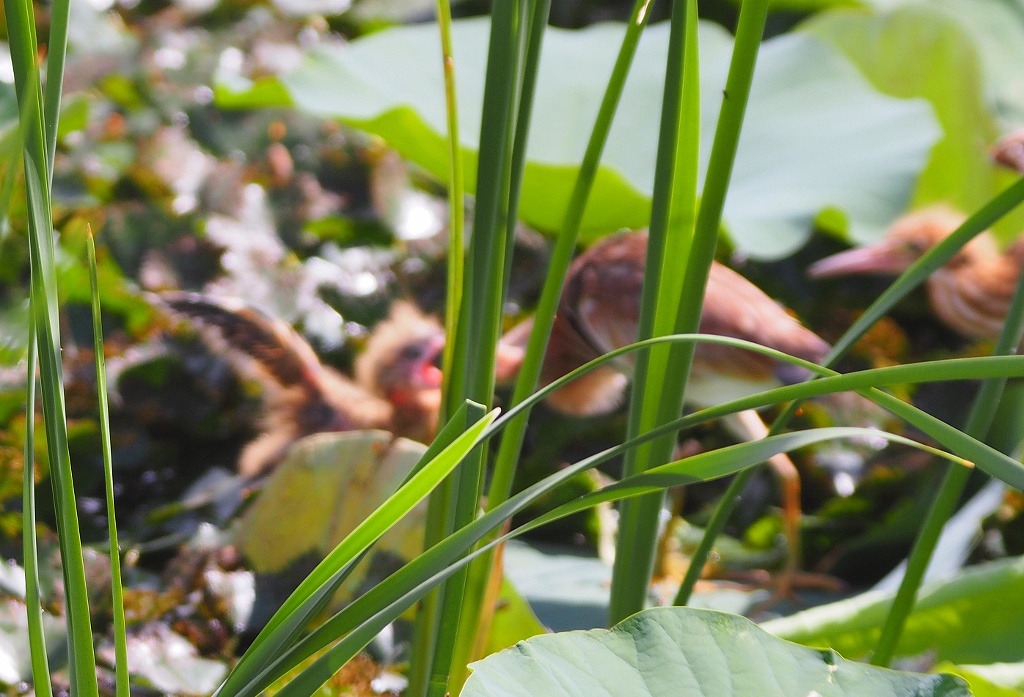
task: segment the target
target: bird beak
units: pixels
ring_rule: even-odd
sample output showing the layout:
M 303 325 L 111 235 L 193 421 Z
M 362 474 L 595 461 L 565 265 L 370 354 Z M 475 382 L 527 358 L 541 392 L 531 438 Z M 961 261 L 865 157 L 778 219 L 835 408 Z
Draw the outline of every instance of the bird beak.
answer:
M 871 246 L 853 249 L 827 257 L 816 262 L 809 267 L 807 273 L 813 278 L 824 278 L 862 274 L 899 275 L 914 261 L 884 241 Z
M 424 346 L 422 356 L 422 362 L 416 374 L 417 382 L 416 387 L 427 389 L 434 389 L 442 387 L 443 377 L 440 365 L 445 342 L 445 337 L 443 333 L 430 338 Z

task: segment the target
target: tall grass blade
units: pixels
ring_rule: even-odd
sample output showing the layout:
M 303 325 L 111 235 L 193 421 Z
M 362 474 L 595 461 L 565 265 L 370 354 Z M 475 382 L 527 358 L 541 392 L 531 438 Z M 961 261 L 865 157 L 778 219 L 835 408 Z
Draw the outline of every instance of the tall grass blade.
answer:
M 449 0 L 437 0 L 437 12 L 444 74 L 449 174 L 448 188 L 449 220 L 445 320 L 446 336 L 456 337 L 464 278 L 465 248 L 465 187 L 458 114 L 458 104 L 455 75 L 455 62 L 451 34 L 452 19 Z M 442 358 L 443 394 L 442 409 L 439 419 L 442 424 L 457 410 L 459 402 L 453 401 L 452 378 L 454 374 L 454 366 L 464 364 L 465 356 L 458 357 L 454 354 L 457 342 L 453 340 L 446 343 Z
M 550 0 L 527 0 L 526 22 L 521 32 L 522 56 L 519 83 L 519 96 L 512 137 L 511 154 L 505 215 L 504 267 L 501 278 L 499 302 L 502 308 L 512 272 L 512 251 L 518 224 L 518 207 L 523 173 L 527 159 L 526 153 L 542 47 L 550 9 Z M 465 584 L 460 621 L 451 655 L 447 660 L 451 667 L 447 690 L 452 693 L 458 693 L 468 676 L 468 664 L 477 658 L 475 647 L 483 644 L 493 613 L 493 602 L 486 597 L 488 588 L 495 588 L 489 582 L 491 569 L 485 569 L 482 562 L 464 572 Z M 475 499 L 465 501 L 467 509 L 472 506 L 474 515 L 479 508 L 483 482 L 480 480 Z M 499 333 L 495 333 L 493 346 L 497 344 Z M 499 292 L 499 288 L 493 286 L 490 292 Z M 473 519 L 468 517 L 463 522 Z
M 49 217 L 49 198 L 45 179 L 33 162 L 42 159 L 29 157 L 25 161 L 27 191 L 28 195 L 32 306 L 39 350 L 44 419 L 57 518 L 57 527 L 67 603 L 65 609 L 68 627 L 72 691 L 78 694 L 94 694 L 97 688 L 96 667 L 82 548 L 67 439 L 66 413 L 64 401 L 55 271 L 53 235 Z
M 509 220 L 515 216 L 509 194 L 519 188 L 513 168 L 517 122 L 521 102 L 528 41 L 527 23 L 538 0 L 522 0 L 495 4 L 492 13 L 482 109 L 473 231 L 468 250 L 454 352 L 464 361 L 457 363 L 449 384 L 453 394 L 446 399 L 469 399 L 489 407 L 493 400 L 497 346 L 505 294 Z M 460 571 L 439 590 L 438 631 L 432 642 L 434 655 L 426 695 L 442 695 L 446 692 L 460 624 L 467 575 Z M 470 456 L 437 494 L 454 506 L 441 535 L 446 535 L 475 519 L 480 503 L 486 454 L 482 448 Z
M 27 613 L 34 692 L 47 697 L 53 694 L 52 690 L 43 625 L 37 543 L 35 527 L 36 517 L 35 476 L 35 405 L 37 358 L 33 321 L 30 311 L 29 343 L 27 359 L 25 445 L 23 472 L 23 552 L 26 590 L 25 599 Z
M 129 697 L 129 682 L 124 597 L 121 576 L 120 551 L 115 512 L 110 427 L 101 312 L 97 270 L 95 242 L 90 229 L 87 240 L 88 258 L 90 280 L 94 343 L 94 355 L 99 411 L 99 421 L 103 462 L 109 541 L 108 551 L 110 559 L 115 658 L 115 694 L 119 697 Z
M 49 34 L 47 46 L 46 79 L 43 109 L 44 137 L 46 150 L 48 181 L 52 184 L 52 178 L 60 111 L 70 16 L 70 0 L 54 0 L 51 7 Z
M 67 440 L 66 414 L 64 402 L 55 271 L 55 258 L 50 199 L 50 172 L 44 125 L 42 94 L 36 62 L 37 45 L 32 3 L 22 0 L 5 0 L 4 5 L 12 63 L 25 143 L 24 169 L 26 182 L 31 274 L 31 301 L 40 365 L 40 383 L 54 496 L 66 600 L 65 610 L 69 637 L 70 688 L 74 694 L 91 695 L 97 692 L 96 666 L 80 536 Z
M 677 311 L 670 315 L 676 333 L 697 330 L 702 303 L 741 130 L 754 69 L 767 14 L 768 0 L 755 0 L 741 5 L 732 58 L 691 243 L 687 246 L 677 240 L 670 244 L 658 226 L 668 224 L 669 209 L 657 217 L 652 210 L 651 237 L 649 243 L 640 329 L 640 339 L 663 326 L 661 303 Z M 654 560 L 661 496 L 652 496 L 629 500 L 622 507 L 608 622 L 614 624 L 643 608 Z M 693 348 L 648 357 L 640 354 L 631 396 L 630 435 L 671 419 L 681 409 Z M 667 436 L 626 458 L 627 475 L 668 460 L 675 443 L 674 436 Z M 680 287 L 663 281 L 671 265 L 679 260 L 665 256 L 670 248 L 675 254 L 687 250 L 686 270 Z M 658 205 L 657 188 L 652 208 Z M 671 197 L 671 189 L 662 195 Z
M 638 0 L 634 5 L 619 52 L 603 97 L 569 201 L 564 219 L 555 241 L 524 359 L 514 389 L 511 404 L 516 405 L 525 401 L 533 392 L 540 376 L 543 356 L 578 236 L 579 229 L 616 109 L 649 13 L 650 0 Z M 488 508 L 492 509 L 508 498 L 525 434 L 527 413 L 523 412 L 519 418 L 509 425 L 501 441 L 488 494 Z
M 699 72 L 696 33 L 697 16 L 694 2 L 678 2 L 674 5 L 662 111 L 650 229 L 638 331 L 639 339 L 673 332 L 679 305 L 684 302 L 701 302 L 701 298 L 682 298 L 684 274 L 678 272 L 681 260 L 692 256 L 687 253 L 692 243 L 697 195 L 697 144 L 699 140 Z M 624 502 L 620 511 L 620 522 L 609 607 L 609 625 L 643 608 L 654 559 L 657 522 L 663 497 L 662 493 Z M 630 401 L 628 433 L 634 435 L 679 416 L 693 345 L 678 346 L 668 345 L 638 354 Z M 623 471 L 628 476 L 669 460 L 675 436 L 668 434 L 627 454 Z M 682 331 L 696 331 L 696 324 Z

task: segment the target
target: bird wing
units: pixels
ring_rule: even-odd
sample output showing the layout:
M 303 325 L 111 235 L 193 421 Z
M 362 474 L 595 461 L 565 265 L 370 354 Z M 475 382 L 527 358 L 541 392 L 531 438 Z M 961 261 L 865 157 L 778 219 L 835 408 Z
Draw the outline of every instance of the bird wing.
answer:
M 647 247 L 647 234 L 627 233 L 600 243 L 578 259 L 572 270 L 563 299 L 562 310 L 581 335 L 593 348 L 593 356 L 636 341 Z M 761 344 L 818 363 L 828 350 L 828 345 L 789 314 L 776 302 L 738 273 L 716 262 L 712 264 L 706 289 L 699 332 L 738 338 Z M 718 345 L 700 344 L 695 351 L 695 360 L 715 373 L 759 380 L 766 379 L 778 372 L 779 362 L 746 350 Z
M 315 392 L 320 392 L 323 368 L 315 353 L 308 343 L 283 321 L 269 316 L 250 306 L 227 299 L 219 299 L 188 292 L 161 293 L 160 299 L 166 306 L 209 327 L 217 329 L 229 349 L 243 354 L 253 365 L 246 368 L 255 370 L 281 387 L 298 387 Z
M 570 269 L 559 311 L 591 348 L 592 358 L 635 341 L 638 327 L 647 244 L 647 234 L 627 233 L 608 238 L 578 257 Z
M 766 346 L 819 364 L 829 348 L 826 342 L 803 326 L 777 303 L 758 288 L 736 272 L 716 262 L 711 267 L 700 325 L 700 332 L 742 339 Z M 775 375 L 785 382 L 793 381 L 784 377 L 789 372 L 774 359 L 739 348 L 703 345 L 697 348 L 695 360 L 722 374 L 759 380 Z

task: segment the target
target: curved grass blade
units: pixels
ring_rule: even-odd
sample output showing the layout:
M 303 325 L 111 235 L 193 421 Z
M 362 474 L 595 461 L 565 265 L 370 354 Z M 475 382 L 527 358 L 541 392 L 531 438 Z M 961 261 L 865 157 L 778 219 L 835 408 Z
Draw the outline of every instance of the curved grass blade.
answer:
M 742 348 L 805 368 L 824 377 L 815 380 L 778 388 L 696 412 L 672 422 L 678 429 L 687 428 L 730 414 L 789 401 L 798 402 L 836 392 L 854 390 L 911 424 L 952 451 L 975 462 L 979 468 L 1017 488 L 1024 486 L 1024 466 L 1015 460 L 936 418 L 875 388 L 890 385 L 965 379 L 1019 377 L 1024 369 L 1024 356 L 953 359 L 888 367 L 843 374 L 762 346 L 734 338 L 711 335 L 692 334 L 656 337 L 612 351 L 561 378 L 510 410 L 494 423 L 490 430 L 497 431 L 519 413 L 580 375 L 622 355 L 657 343 L 676 342 L 704 342 Z
M 87 239 L 94 341 L 94 354 L 99 411 L 99 421 L 103 462 L 109 541 L 108 551 L 110 560 L 115 659 L 115 694 L 119 697 L 128 697 L 130 690 L 129 684 L 126 627 L 119 546 L 114 504 L 114 493 L 108 399 L 107 394 L 103 335 L 94 238 L 90 230 Z
M 391 526 L 420 502 L 479 444 L 484 430 L 497 416 L 497 410 L 493 410 L 467 429 L 439 454 L 410 477 L 408 481 L 352 532 L 314 569 L 277 611 L 218 691 L 222 695 L 236 694 L 289 645 L 307 625 L 322 604 L 320 589 L 372 544 Z
M 888 666 L 892 659 L 902 633 L 916 601 L 918 591 L 945 524 L 953 513 L 968 481 L 966 473 L 947 468 L 938 492 L 933 500 L 908 559 L 907 568 L 883 626 L 876 650 L 870 661 L 876 665 Z M 964 430 L 969 434 L 980 439 L 986 438 L 990 429 L 1005 386 L 1006 378 L 986 380 L 975 399 Z M 1024 335 L 1024 275 L 1020 275 L 1005 322 L 994 351 L 997 356 L 1015 353 Z
M 645 278 L 639 336 L 644 339 L 661 326 L 660 316 L 667 316 L 667 308 L 675 307 L 673 327 L 676 332 L 695 331 L 698 327 L 705 289 L 717 241 L 726 194 L 728 190 L 768 8 L 768 0 L 749 0 L 741 4 L 731 60 L 691 243 L 687 253 L 686 268 L 679 294 L 672 294 L 670 284 L 664 285 L 656 278 Z M 652 496 L 625 502 L 620 511 L 616 559 L 613 574 L 609 621 L 615 623 L 642 609 L 654 562 L 661 500 Z M 670 351 L 671 365 L 662 373 L 657 362 L 651 363 L 654 369 L 650 374 L 643 353 L 639 357 L 632 391 L 628 433 L 632 435 L 674 418 L 681 411 L 693 349 Z M 667 435 L 649 447 L 627 455 L 624 472 L 631 474 L 669 459 L 676 440 Z M 652 201 L 652 226 L 646 267 L 648 272 L 674 260 L 659 257 L 666 245 L 657 243 L 654 210 L 658 204 L 657 189 Z M 657 291 L 647 292 L 650 280 L 658 284 Z
M 718 478 L 757 464 L 778 453 L 833 439 L 872 435 L 941 453 L 894 434 L 881 434 L 875 429 L 849 427 L 818 429 L 775 436 L 758 441 L 739 444 L 664 465 L 572 501 L 501 537 L 469 556 L 457 559 L 462 552 L 461 547 L 483 537 L 490 526 L 501 523 L 487 515 L 459 531 L 473 533 L 457 541 L 453 537 L 422 555 L 416 562 L 429 556 L 436 557 L 429 563 L 420 563 L 412 574 L 412 563 L 381 584 L 399 585 L 394 579 L 400 576 L 410 590 L 389 603 L 386 609 L 372 613 L 277 694 L 283 697 L 303 697 L 314 694 L 334 673 L 364 647 L 380 629 L 399 615 L 423 593 L 490 548 L 546 524 L 603 502 L 616 501 L 676 486 Z M 326 646 L 328 628 L 337 629 L 335 621 L 344 611 L 311 634 L 310 638 Z M 591 468 L 598 463 L 594 457 L 586 461 Z M 961 458 L 947 456 L 962 464 Z
M 403 576 L 394 576 L 382 583 L 300 642 L 276 663 L 267 667 L 262 676 L 240 694 L 255 694 L 286 671 L 350 630 L 355 622 L 362 622 L 385 603 L 395 602 L 395 594 L 412 592 L 404 585 Z M 830 383 L 846 387 L 864 384 L 882 384 L 886 379 L 878 380 L 879 373 L 886 376 L 894 383 L 917 377 L 926 377 L 931 380 L 945 380 L 951 377 L 951 366 L 959 377 L 969 378 L 975 375 L 970 369 L 976 366 L 983 367 L 977 374 L 989 374 L 1000 371 L 1019 372 L 1024 366 L 1024 361 L 1008 358 L 949 360 L 948 365 L 921 364 L 902 366 L 833 377 L 780 389 L 773 392 L 798 389 L 806 391 L 806 396 L 829 393 L 821 388 Z M 559 472 L 483 516 L 492 522 L 486 528 L 492 529 L 538 496 L 576 474 L 634 447 L 639 443 L 699 422 L 707 412 L 727 413 L 731 408 L 725 405 L 668 423 L 633 440 L 612 448 Z M 921 425 L 933 427 L 937 439 L 955 449 L 966 450 L 973 460 L 1014 468 L 1019 477 L 1022 470 L 1021 466 L 998 452 L 930 416 L 883 393 L 869 390 L 868 395 L 877 399 L 886 398 Z M 778 352 L 739 340 L 720 337 L 664 337 L 650 341 L 702 339 L 740 345 L 771 355 Z M 412 570 L 430 555 L 437 554 L 436 547 L 405 567 Z M 471 528 L 459 529 L 450 539 L 463 538 Z M 587 369 L 599 365 L 607 356 L 588 364 Z M 738 411 L 752 406 L 748 403 L 731 410 Z M 465 545 L 475 544 L 479 537 L 466 540 Z M 496 422 L 489 429 L 492 433 L 502 425 Z M 786 356 L 791 362 L 804 363 L 798 359 Z M 817 366 L 813 366 L 819 371 L 832 372 Z M 451 563 L 452 557 L 442 563 Z
M 968 242 L 1024 201 L 1024 178 L 1021 178 L 972 215 L 954 232 L 928 251 L 905 271 L 854 323 L 834 345 L 822 363 L 826 366 L 832 366 L 845 355 L 860 338 L 891 308 L 947 262 Z M 691 557 L 687 572 L 676 599 L 676 604 L 686 604 L 699 578 L 717 536 L 723 530 L 739 499 L 739 494 L 748 483 L 752 472 L 746 472 L 735 478 L 722 497 L 705 529 L 703 538 Z M 769 429 L 770 434 L 780 432 L 794 415 L 800 404 L 794 403 L 779 415 Z

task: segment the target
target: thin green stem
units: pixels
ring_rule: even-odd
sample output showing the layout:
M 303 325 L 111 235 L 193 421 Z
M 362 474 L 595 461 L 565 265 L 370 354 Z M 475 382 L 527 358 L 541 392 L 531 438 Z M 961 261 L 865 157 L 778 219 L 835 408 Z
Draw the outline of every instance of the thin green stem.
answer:
M 616 110 L 649 12 L 650 0 L 639 0 L 635 4 L 592 130 L 559 233 L 556 238 L 534 319 L 523 363 L 519 372 L 511 401 L 512 405 L 520 404 L 533 393 L 540 376 L 544 352 L 548 341 L 567 272 L 571 262 L 580 226 Z M 492 509 L 509 497 L 526 429 L 528 412 L 524 412 L 518 419 L 509 425 L 502 439 L 496 459 L 491 485 L 488 491 L 488 510 Z
M 29 339 L 27 363 L 25 443 L 23 473 L 23 550 L 26 592 L 25 599 L 27 614 L 34 690 L 38 694 L 48 697 L 53 694 L 51 684 L 43 625 L 38 557 L 38 548 L 35 526 L 36 519 L 35 478 L 35 423 L 37 355 L 33 315 L 30 310 L 29 323 Z
M 43 127 L 42 94 L 35 58 L 37 47 L 32 4 L 21 0 L 5 0 L 4 5 L 19 108 L 24 118 L 25 150 L 24 162 L 28 209 L 32 303 L 40 363 L 42 400 L 57 517 L 57 526 L 67 600 L 66 619 L 69 631 L 71 691 L 77 694 L 90 695 L 96 692 L 95 658 L 77 512 L 67 440 L 66 410 L 64 403 L 53 231 L 51 214 L 49 161 Z
M 550 0 L 530 0 L 527 4 L 529 20 L 520 41 L 523 53 L 521 76 L 518 82 L 521 86 L 513 137 L 506 206 L 504 254 L 504 267 L 500 289 L 499 321 L 512 270 L 512 253 L 517 225 L 517 214 L 523 174 L 527 158 L 526 153 L 532 114 L 533 102 L 540 63 L 542 46 L 550 8 Z M 476 647 L 481 646 L 490 627 L 494 608 L 486 606 L 490 575 L 490 569 L 485 569 L 482 562 L 466 569 L 466 582 L 460 626 L 451 660 L 452 669 L 448 689 L 453 694 L 459 693 L 469 674 L 468 664 L 476 658 Z M 474 514 L 478 511 L 483 480 L 474 500 L 465 502 L 467 507 L 471 506 Z M 494 346 L 498 341 L 499 333 L 494 333 Z
M 128 697 L 130 690 L 129 683 L 123 587 L 121 580 L 120 552 L 115 513 L 113 472 L 103 337 L 95 243 L 90 230 L 87 241 L 94 340 L 94 355 L 99 412 L 99 421 L 104 472 L 109 544 L 108 551 L 110 558 L 115 657 L 115 688 L 117 697 Z
M 445 89 L 449 169 L 448 195 L 449 215 L 445 325 L 447 336 L 456 337 L 464 278 L 465 250 L 465 186 L 460 137 L 454 51 L 451 36 L 451 13 L 449 0 L 437 0 L 438 27 L 440 32 Z M 455 340 L 446 343 L 442 361 L 444 383 L 441 422 L 446 421 L 448 415 L 453 414 L 461 402 L 448 403 L 452 396 L 451 382 L 454 366 L 463 360 L 457 360 L 455 353 Z
M 683 109 L 685 62 L 698 54 L 694 51 L 687 51 L 688 39 L 692 39 L 697 16 L 688 0 L 677 0 L 673 5 L 659 136 L 647 253 L 638 326 L 638 339 L 645 339 L 655 335 L 659 313 L 679 302 L 676 295 L 663 286 L 666 251 L 671 244 L 669 222 L 679 150 L 681 117 Z M 663 492 L 623 502 L 619 515 L 619 524 L 609 606 L 609 626 L 643 609 L 653 565 L 656 533 Z M 638 353 L 631 393 L 627 438 L 631 438 L 658 425 L 658 405 L 662 388 L 681 401 L 689 366 L 686 360 L 673 375 L 658 374 L 652 367 L 664 364 L 669 348 Z M 648 467 L 666 463 L 674 435 L 666 434 L 661 438 L 627 453 L 624 462 L 624 477 L 638 474 Z M 649 389 L 648 376 L 664 383 L 659 390 Z M 672 230 L 676 236 L 691 236 L 691 230 Z M 691 347 L 682 351 L 684 355 L 693 351 Z
M 46 80 L 43 110 L 45 144 L 47 160 L 47 170 L 52 184 L 52 177 L 59 120 L 68 35 L 70 7 L 70 0 L 55 0 L 52 5 L 47 56 Z
M 455 354 L 463 359 L 455 368 L 450 387 L 460 400 L 469 399 L 488 407 L 492 404 L 495 378 L 495 356 L 505 291 L 506 230 L 512 173 L 513 143 L 520 92 L 528 1 L 497 3 L 492 11 L 490 39 L 483 101 L 476 189 L 476 206 L 472 236 L 470 241 L 457 327 Z M 466 589 L 466 572 L 462 571 L 448 579 L 439 592 L 439 628 L 433 642 L 433 657 L 427 689 L 428 696 L 440 697 L 447 692 Z M 440 495 L 454 503 L 454 510 L 444 531 L 447 535 L 468 524 L 477 516 L 481 494 L 486 451 L 478 447 L 452 475 Z
M 445 90 L 449 167 L 448 197 L 449 219 L 445 321 L 446 336 L 451 337 L 446 343 L 442 358 L 443 378 L 440 423 L 445 423 L 456 411 L 462 387 L 454 384 L 455 366 L 465 363 L 465 342 L 457 342 L 461 300 L 464 282 L 465 246 L 465 186 L 460 137 L 454 51 L 451 36 L 451 13 L 449 0 L 437 0 L 438 25 L 440 34 Z M 412 655 L 409 672 L 409 695 L 425 695 L 433 656 L 434 640 L 439 629 L 440 595 L 435 591 L 425 598 L 421 604 L 412 644 Z M 445 521 L 451 506 L 452 486 L 446 485 L 439 488 L 429 499 L 425 527 L 424 549 L 439 542 L 450 527 Z M 461 347 L 461 356 L 456 350 Z
M 751 0 L 741 5 L 733 53 L 708 167 L 678 302 L 674 325 L 677 332 L 694 331 L 699 324 L 704 291 L 712 262 L 726 194 L 728 190 L 768 7 L 767 0 Z M 616 622 L 642 609 L 656 552 L 656 538 L 661 502 L 660 496 L 634 498 L 624 504 L 620 517 L 620 531 L 609 621 Z M 641 402 L 631 410 L 630 429 L 640 429 L 652 423 L 663 423 L 678 413 L 684 398 L 685 380 L 692 358 L 692 348 L 669 352 L 672 369 L 682 374 L 684 379 L 661 386 L 661 375 L 647 373 L 653 359 L 645 363 L 642 354 L 634 381 L 632 400 Z M 669 459 L 675 443 L 674 435 L 652 443 L 648 451 L 636 450 L 633 458 L 626 458 L 626 473 L 630 474 L 644 467 L 661 464 Z M 668 259 L 659 256 L 655 233 L 656 218 L 652 212 L 652 225 L 646 269 L 664 267 Z M 645 280 L 645 297 L 648 283 L 662 283 L 659 278 Z M 624 579 L 621 588 L 615 588 L 619 579 Z

